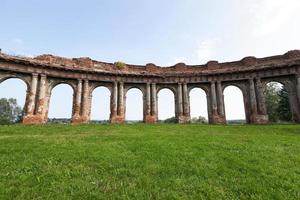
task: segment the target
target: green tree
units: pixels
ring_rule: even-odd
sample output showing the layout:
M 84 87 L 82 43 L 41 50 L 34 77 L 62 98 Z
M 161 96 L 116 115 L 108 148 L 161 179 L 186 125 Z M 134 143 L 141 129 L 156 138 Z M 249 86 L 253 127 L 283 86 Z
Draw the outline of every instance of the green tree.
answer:
M 207 119 L 205 117 L 201 116 L 197 117 L 193 117 L 191 120 L 191 123 L 199 123 L 204 124 L 208 123 Z
M 280 90 L 279 95 L 279 100 L 277 110 L 279 116 L 279 120 L 284 121 L 291 121 L 292 117 L 292 115 L 290 109 L 289 103 L 288 92 L 286 88 L 284 87 Z
M 279 120 L 279 116 L 277 110 L 280 98 L 278 94 L 279 94 L 280 89 L 280 85 L 278 83 L 272 82 L 268 84 L 266 90 L 266 99 L 267 113 L 269 117 L 270 122 L 276 122 Z
M 4 98 L 1 98 L 0 101 L 0 124 L 9 124 L 21 122 L 23 117 L 23 112 L 20 106 L 18 106 L 17 101 L 17 100 L 12 98 L 8 99 Z
M 163 121 L 163 123 L 176 123 L 177 121 L 175 117 L 170 117 L 172 118 L 168 118 Z
M 266 92 L 266 101 L 267 111 L 269 118 L 270 122 L 287 121 L 291 121 L 291 113 L 290 109 L 288 96 L 288 92 L 284 85 L 281 88 L 281 85 L 275 82 L 272 82 L 267 85 Z

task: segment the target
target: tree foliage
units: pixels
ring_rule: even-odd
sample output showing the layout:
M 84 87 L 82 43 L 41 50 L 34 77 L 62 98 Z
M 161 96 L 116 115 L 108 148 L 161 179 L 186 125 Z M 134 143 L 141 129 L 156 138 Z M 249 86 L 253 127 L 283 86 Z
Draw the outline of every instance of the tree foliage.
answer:
M 1 98 L 0 101 L 0 124 L 8 124 L 17 123 L 22 121 L 23 113 L 22 108 L 17 104 L 17 100 L 12 98 L 7 99 L 5 98 Z
M 279 120 L 284 121 L 291 121 L 292 116 L 291 113 L 289 103 L 288 92 L 286 88 L 284 87 L 280 90 L 279 95 L 279 99 L 277 111 L 279 116 Z
M 193 117 L 191 120 L 191 123 L 196 123 L 207 124 L 208 122 L 208 121 L 205 117 L 201 116 L 197 117 Z
M 168 118 L 164 120 L 163 119 L 163 123 L 176 123 L 177 121 L 175 117 L 170 117 L 172 118 Z
M 275 82 L 272 82 L 267 85 L 266 92 L 266 101 L 267 111 L 269 118 L 270 122 L 289 121 L 291 121 L 291 114 L 290 109 L 287 89 L 283 85 L 281 88 L 280 84 L 279 84 Z

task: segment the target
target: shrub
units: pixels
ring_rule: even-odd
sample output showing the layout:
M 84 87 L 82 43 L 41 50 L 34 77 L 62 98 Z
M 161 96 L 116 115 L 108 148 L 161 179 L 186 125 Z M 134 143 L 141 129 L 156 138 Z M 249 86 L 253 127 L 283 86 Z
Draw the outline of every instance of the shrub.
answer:
M 117 62 L 114 63 L 114 64 L 116 68 L 120 69 L 124 69 L 126 65 L 126 63 L 119 61 Z

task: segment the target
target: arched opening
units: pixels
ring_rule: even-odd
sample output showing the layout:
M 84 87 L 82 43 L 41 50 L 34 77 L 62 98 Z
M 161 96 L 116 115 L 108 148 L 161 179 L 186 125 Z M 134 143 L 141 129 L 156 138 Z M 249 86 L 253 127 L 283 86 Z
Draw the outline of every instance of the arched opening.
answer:
M 267 112 L 269 119 L 269 121 L 274 123 L 281 122 L 288 122 L 292 121 L 292 116 L 290 108 L 288 91 L 286 87 L 282 84 L 278 82 L 269 82 L 266 87 L 265 93 L 266 101 Z
M 224 99 L 225 109 L 226 119 L 228 124 L 236 124 L 245 123 L 245 119 L 246 119 L 245 115 L 245 111 L 243 95 L 241 89 L 235 86 L 229 86 L 225 88 L 224 93 Z
M 190 104 L 191 122 L 194 123 L 207 123 L 208 121 L 207 99 L 207 97 L 206 93 L 203 89 L 199 88 L 195 88 L 191 90 L 189 94 L 190 98 Z
M 17 123 L 21 122 L 23 117 L 24 111 L 23 112 L 26 99 L 26 95 L 27 85 L 24 81 L 18 78 L 10 78 L 2 82 L 0 82 L 0 124 L 6 124 Z
M 126 94 L 126 110 L 125 117 L 126 121 L 130 123 L 139 122 L 143 121 L 143 94 L 140 89 L 135 88 L 131 88 L 133 89 L 128 90 Z
M 50 99 L 49 110 L 48 114 L 49 122 L 56 123 L 69 123 L 71 119 L 72 115 L 73 94 L 73 89 L 70 85 L 66 84 L 59 84 L 52 89 Z
M 91 122 L 94 123 L 108 123 L 110 118 L 110 99 L 111 93 L 109 89 L 105 87 L 101 86 L 102 87 L 98 87 L 93 91 L 92 96 L 91 116 Z
M 175 97 L 173 92 L 169 89 L 161 89 L 158 93 L 158 120 L 163 121 L 175 121 Z

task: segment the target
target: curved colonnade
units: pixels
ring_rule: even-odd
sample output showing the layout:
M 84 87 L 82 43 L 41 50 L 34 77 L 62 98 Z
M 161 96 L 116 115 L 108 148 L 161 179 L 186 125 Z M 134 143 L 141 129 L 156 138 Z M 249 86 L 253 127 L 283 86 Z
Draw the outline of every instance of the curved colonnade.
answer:
M 10 78 L 20 78 L 27 84 L 27 91 L 23 124 L 43 124 L 48 122 L 48 116 L 49 102 L 52 89 L 57 85 L 62 83 L 70 85 L 74 91 L 72 115 L 72 123 L 86 123 L 90 122 L 92 93 L 97 88 L 102 86 L 107 88 L 111 91 L 110 108 L 110 123 L 121 123 L 125 122 L 126 100 L 126 92 L 133 88 L 139 89 L 143 95 L 143 119 L 145 123 L 156 123 L 158 119 L 157 95 L 159 91 L 166 88 L 171 90 L 174 94 L 175 108 L 175 116 L 178 123 L 190 123 L 190 91 L 195 88 L 201 88 L 206 92 L 209 123 L 214 124 L 226 124 L 223 90 L 228 86 L 237 86 L 242 92 L 244 101 L 246 121 L 251 124 L 263 124 L 268 122 L 265 98 L 265 90 L 267 83 L 275 81 L 283 84 L 288 89 L 290 106 L 293 122 L 300 122 L 300 50 L 294 50 L 282 55 L 263 58 L 247 57 L 239 61 L 223 63 L 211 61 L 204 65 L 192 66 L 181 63 L 171 67 L 159 67 L 153 64 L 147 64 L 146 66 L 130 65 L 119 66 L 114 64 L 95 61 L 88 58 L 76 58 L 70 59 L 49 55 L 43 55 L 31 58 L 12 56 L 0 53 L 0 83 Z

